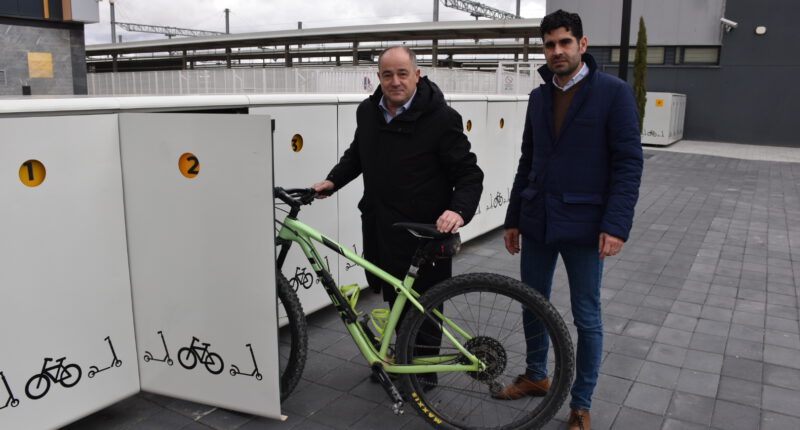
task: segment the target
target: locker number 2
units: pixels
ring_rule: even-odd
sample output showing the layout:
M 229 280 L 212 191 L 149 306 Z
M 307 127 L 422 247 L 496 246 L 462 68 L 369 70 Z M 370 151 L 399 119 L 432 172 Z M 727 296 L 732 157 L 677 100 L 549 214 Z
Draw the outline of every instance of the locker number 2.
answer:
M 24 185 L 31 187 L 39 186 L 45 180 L 46 173 L 44 165 L 39 160 L 28 160 L 22 164 L 19 170 L 19 178 Z
M 180 157 L 179 162 L 179 169 L 182 175 L 188 178 L 195 178 L 199 174 L 200 168 L 200 164 L 198 158 L 194 154 L 190 153 L 185 153 Z

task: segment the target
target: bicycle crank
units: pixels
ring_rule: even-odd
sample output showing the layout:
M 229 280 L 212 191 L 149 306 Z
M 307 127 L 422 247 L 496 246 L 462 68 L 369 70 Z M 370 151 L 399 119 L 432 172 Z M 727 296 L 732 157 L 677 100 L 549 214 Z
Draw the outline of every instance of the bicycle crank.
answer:
M 401 415 L 404 413 L 403 406 L 404 404 L 402 396 L 397 388 L 391 380 L 388 374 L 381 365 L 376 363 L 372 368 L 373 373 L 378 382 L 379 382 L 391 399 L 393 401 L 392 410 L 395 415 Z

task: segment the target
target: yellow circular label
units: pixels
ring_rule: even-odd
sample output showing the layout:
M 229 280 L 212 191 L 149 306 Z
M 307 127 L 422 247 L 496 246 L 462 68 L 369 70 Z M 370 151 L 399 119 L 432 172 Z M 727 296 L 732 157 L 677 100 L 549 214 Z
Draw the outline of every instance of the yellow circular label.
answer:
M 194 154 L 190 153 L 184 153 L 179 159 L 179 169 L 182 175 L 188 178 L 195 178 L 199 174 L 200 168 L 200 164 L 198 158 Z
M 44 165 L 37 160 L 28 160 L 22 164 L 19 170 L 19 178 L 24 185 L 31 187 L 39 186 L 44 180 L 46 175 L 46 171 Z
M 296 134 L 292 137 L 291 144 L 292 150 L 295 152 L 299 152 L 302 150 L 303 146 L 303 138 L 300 134 Z
M 500 128 L 502 129 L 504 126 L 504 120 L 505 119 L 501 118 L 499 124 Z
M 467 131 L 471 131 L 472 125 L 472 124 L 471 120 L 468 120 L 466 124 L 466 127 Z

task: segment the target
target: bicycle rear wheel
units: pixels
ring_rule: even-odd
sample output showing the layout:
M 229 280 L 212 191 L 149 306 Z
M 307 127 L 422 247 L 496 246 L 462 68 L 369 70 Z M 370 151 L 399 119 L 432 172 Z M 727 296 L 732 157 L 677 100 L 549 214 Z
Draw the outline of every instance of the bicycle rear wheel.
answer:
M 284 325 L 279 331 L 279 355 L 280 389 L 281 401 L 285 400 L 296 386 L 300 379 L 305 365 L 307 353 L 307 328 L 306 321 L 300 301 L 284 275 L 279 273 L 277 277 L 278 310 L 279 326 Z
M 454 277 L 434 286 L 419 299 L 426 311 L 424 314 L 411 308 L 403 321 L 398 336 L 398 363 L 411 364 L 436 357 L 447 364 L 470 363 L 446 336 L 431 341 L 422 329 L 424 321 L 433 321 L 437 326 L 440 320 L 430 312 L 436 309 L 470 336 L 466 337 L 445 324 L 446 329 L 469 351 L 487 365 L 480 372 L 443 372 L 404 375 L 402 381 L 410 402 L 430 424 L 437 428 L 452 429 L 496 428 L 509 429 L 539 428 L 549 421 L 565 401 L 572 381 L 574 362 L 572 342 L 566 326 L 555 308 L 543 297 L 529 287 L 514 279 L 490 273 L 474 273 Z M 547 370 L 552 388 L 542 397 L 524 397 L 517 400 L 501 400 L 491 397 L 504 386 L 513 382 L 518 375 L 526 373 L 526 341 L 523 329 L 522 308 L 528 308 L 545 328 L 542 334 L 549 342 Z

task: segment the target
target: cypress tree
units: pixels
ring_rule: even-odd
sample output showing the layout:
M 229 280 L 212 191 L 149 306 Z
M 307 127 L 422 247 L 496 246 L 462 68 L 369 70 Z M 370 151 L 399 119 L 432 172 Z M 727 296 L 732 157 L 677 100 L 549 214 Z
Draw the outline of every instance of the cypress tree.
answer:
M 636 47 L 636 51 L 634 67 L 634 91 L 639 113 L 639 120 L 640 132 L 643 128 L 643 123 L 647 98 L 646 95 L 647 56 L 647 37 L 645 24 L 642 16 L 640 16 L 639 28 Z

